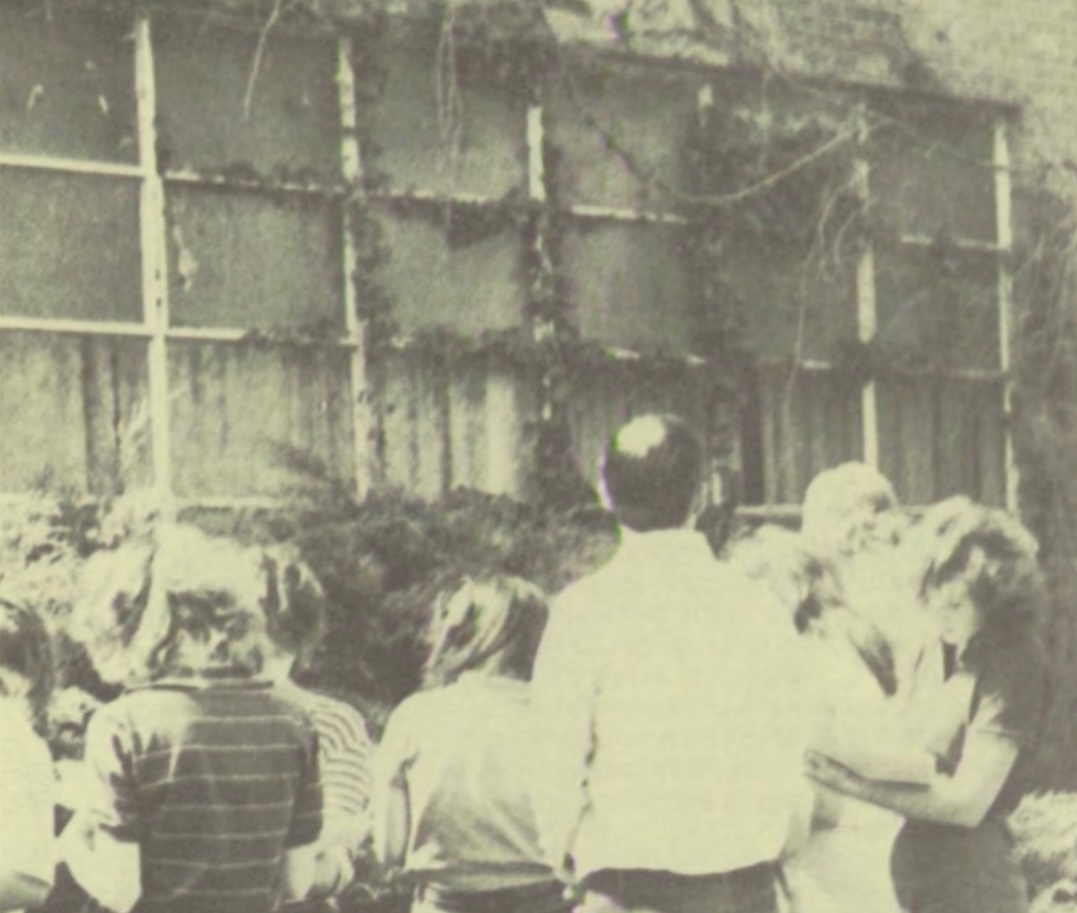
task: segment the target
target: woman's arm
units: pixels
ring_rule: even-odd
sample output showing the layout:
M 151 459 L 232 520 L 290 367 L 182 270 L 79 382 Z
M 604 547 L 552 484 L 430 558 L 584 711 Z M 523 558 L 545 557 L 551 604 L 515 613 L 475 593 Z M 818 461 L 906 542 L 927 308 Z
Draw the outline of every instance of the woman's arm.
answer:
M 373 846 L 375 858 L 385 871 L 395 871 L 402 868 L 406 859 L 408 835 L 410 827 L 410 813 L 406 785 L 398 780 L 377 785 L 373 798 Z
M 980 825 L 1001 790 L 1016 760 L 1019 746 L 1013 739 L 992 732 L 978 731 L 969 733 L 960 764 L 952 776 L 937 774 L 927 786 L 914 786 L 864 779 L 823 755 L 813 754 L 809 756 L 809 773 L 817 781 L 837 791 L 892 810 L 908 818 L 971 828 Z

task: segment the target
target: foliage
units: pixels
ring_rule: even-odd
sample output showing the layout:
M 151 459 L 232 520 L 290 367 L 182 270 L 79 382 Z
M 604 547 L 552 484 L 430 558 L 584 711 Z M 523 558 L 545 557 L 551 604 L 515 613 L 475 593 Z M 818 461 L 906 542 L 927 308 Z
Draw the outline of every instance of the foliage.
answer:
M 180 519 L 248 543 L 293 542 L 316 573 L 328 596 L 329 632 L 320 649 L 300 674 L 305 684 L 352 700 L 364 710 L 376 728 L 390 707 L 418 686 L 427 613 L 437 593 L 468 575 L 502 572 L 524 576 L 553 591 L 601 561 L 613 544 L 612 522 L 599 508 L 547 511 L 506 498 L 459 489 L 440 502 L 428 503 L 393 492 L 381 493 L 360 504 L 348 498 L 333 481 L 312 479 L 303 497 L 287 509 L 239 511 L 189 510 Z M 89 697 L 62 689 L 78 688 L 95 697 L 109 700 L 116 692 L 102 684 L 79 645 L 70 638 L 64 624 L 77 597 L 82 561 L 100 548 L 114 546 L 160 519 L 152 504 L 131 499 L 102 504 L 40 499 L 6 516 L 0 541 L 0 581 L 9 593 L 37 608 L 48 621 L 58 644 L 58 695 L 54 716 L 54 742 L 63 741 Z
M 1070 669 L 1077 633 L 1077 530 L 1073 526 L 1077 510 L 1077 427 L 1074 410 L 1077 394 L 1077 233 L 1073 204 L 1077 188 L 1054 185 L 1041 173 L 1023 185 L 1019 200 L 1027 214 L 1026 229 L 1014 266 L 1017 316 L 1013 373 L 1012 437 L 1019 474 L 1019 499 L 1023 519 L 1040 542 L 1040 559 L 1047 573 L 1052 609 L 1045 634 L 1057 666 L 1055 694 L 1048 722 L 1049 737 L 1043 761 L 1043 782 L 1071 790 L 1077 783 L 1074 759 L 1077 755 L 1077 690 Z
M 1021 865 L 1033 896 L 1040 895 L 1062 881 L 1077 882 L 1077 793 L 1055 792 L 1027 796 L 1007 821 L 1014 838 L 1016 858 Z
M 961 159 L 963 129 L 980 132 L 984 123 L 954 124 L 940 86 L 924 79 L 906 105 L 873 94 L 789 78 L 763 51 L 750 68 L 724 72 L 718 99 L 703 105 L 697 131 L 683 151 L 690 180 L 682 187 L 637 154 L 631 124 L 607 124 L 576 99 L 576 116 L 659 202 L 657 208 L 686 218 L 695 237 L 686 269 L 698 290 L 701 326 L 695 340 L 715 405 L 712 450 L 724 464 L 733 462 L 738 436 L 735 407 L 753 353 L 743 331 L 758 290 L 739 287 L 729 263 L 731 238 L 750 238 L 755 256 L 766 259 L 792 248 L 797 281 L 845 274 L 869 241 L 884 245 L 896 233 L 858 173 L 858 159 L 869 158 L 890 138 L 915 158 L 936 152 Z M 461 89 L 487 73 L 527 104 L 566 91 L 582 72 L 605 74 L 632 64 L 558 46 L 545 26 L 539 0 L 501 0 L 491 3 L 445 0 L 189 0 L 267 29 L 278 18 L 344 28 L 355 36 L 359 141 L 363 152 L 363 179 L 349 190 L 348 208 L 357 262 L 353 278 L 369 361 L 374 367 L 399 340 L 391 296 L 379 283 L 378 268 L 390 255 L 369 201 L 386 190 L 369 115 L 376 108 L 384 75 L 379 57 L 391 38 L 389 13 L 400 13 L 411 38 L 433 47 L 439 114 L 451 142 L 460 140 Z M 1024 236 L 1009 264 L 1015 277 L 1015 348 L 1009 377 L 1013 392 L 1010 418 L 1024 519 L 1036 533 L 1052 582 L 1055 607 L 1049 632 L 1057 664 L 1068 668 L 1077 639 L 1077 536 L 1072 519 L 1077 511 L 1077 412 L 1077 233 L 1072 175 L 1014 170 Z M 538 419 L 528 434 L 533 470 L 527 495 L 553 513 L 594 501 L 571 458 L 570 399 L 590 374 L 615 362 L 599 341 L 580 338 L 564 266 L 572 216 L 556 177 L 565 152 L 548 136 L 544 147 L 545 199 L 528 199 L 520 192 L 490 203 L 396 202 L 440 221 L 450 247 L 470 243 L 509 225 L 522 235 L 520 272 L 528 297 L 518 330 L 470 335 L 443 326 L 418 334 L 407 343 L 424 359 L 448 364 L 489 358 L 534 370 L 542 393 Z M 408 682 L 419 652 L 413 632 L 423 599 L 444 573 L 474 559 L 444 546 L 448 518 L 388 493 L 333 520 L 251 516 L 244 535 L 313 537 L 327 576 L 362 581 L 337 585 L 337 602 L 378 616 L 387 600 L 400 599 L 402 619 L 356 626 L 350 634 L 394 644 L 349 677 L 337 659 L 340 681 L 366 689 L 387 668 L 391 683 L 376 699 L 392 701 Z M 907 339 L 841 340 L 826 357 L 835 371 L 855 386 L 887 374 L 944 372 L 954 364 L 954 342 L 967 332 L 971 310 L 936 306 L 917 309 L 930 319 Z M 96 534 L 82 507 L 59 516 L 42 511 L 10 546 L 27 584 L 57 612 L 71 586 L 73 568 Z M 960 266 L 967 254 L 952 237 L 938 236 L 927 255 L 932 288 L 912 291 L 929 305 L 964 301 L 984 291 L 964 279 Z M 1077 693 L 1068 683 L 1061 688 L 1051 729 L 1060 734 L 1048 765 L 1073 784 L 1077 739 L 1073 724 Z M 376 553 L 383 533 L 401 547 L 422 543 L 413 576 L 388 574 L 389 558 L 354 558 L 361 548 Z M 663 352 L 642 342 L 632 366 L 659 375 L 684 369 L 684 353 Z M 266 188 L 282 183 L 310 183 L 307 174 L 260 175 L 240 163 L 221 178 Z M 473 500 L 469 507 L 479 543 L 513 511 Z M 251 335 L 264 341 L 318 342 L 325 328 L 309 327 L 298 332 L 261 328 Z M 73 0 L 77 4 L 133 8 L 135 0 Z M 610 21 L 625 38 L 631 30 L 627 10 Z M 520 524 L 537 532 L 547 521 L 541 511 Z M 903 62 L 906 77 L 926 68 L 916 56 Z M 811 302 L 802 294 L 797 302 L 802 320 Z M 787 361 L 801 359 L 799 335 Z M 423 530 L 414 542 L 404 532 Z
M 598 510 L 550 514 L 513 500 L 460 489 L 439 502 L 424 502 L 392 492 L 377 494 L 362 504 L 312 502 L 283 515 L 217 519 L 229 533 L 243 539 L 287 539 L 295 543 L 325 587 L 330 607 L 330 633 L 304 675 L 307 684 L 360 698 L 375 716 L 416 688 L 424 652 L 423 638 L 428 610 L 438 592 L 467 575 L 500 572 L 521 575 L 553 591 L 600 559 L 613 541 L 608 518 Z M 196 518 L 203 525 L 213 521 L 205 516 Z

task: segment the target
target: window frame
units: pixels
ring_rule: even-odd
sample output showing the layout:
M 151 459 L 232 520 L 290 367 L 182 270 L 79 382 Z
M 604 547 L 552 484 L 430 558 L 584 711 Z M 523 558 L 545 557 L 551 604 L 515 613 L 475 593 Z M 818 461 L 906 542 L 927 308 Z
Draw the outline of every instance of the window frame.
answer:
M 0 331 L 25 331 L 82 336 L 136 337 L 147 341 L 147 393 L 150 415 L 152 491 L 161 504 L 172 509 L 191 507 L 280 506 L 281 498 L 254 496 L 205 497 L 196 495 L 180 499 L 175 497 L 169 387 L 169 342 L 249 343 L 253 327 L 175 327 L 170 325 L 167 203 L 167 186 L 211 186 L 226 189 L 314 195 L 329 202 L 343 202 L 361 179 L 351 36 L 334 35 L 340 180 L 329 186 L 316 187 L 279 182 L 267 185 L 202 175 L 186 169 L 162 169 L 158 157 L 156 121 L 158 106 L 153 52 L 152 13 L 142 9 L 133 15 L 134 55 L 133 81 L 136 101 L 138 159 L 132 164 L 0 152 L 0 176 L 4 169 L 37 169 L 55 173 L 137 181 L 139 185 L 139 225 L 142 319 L 138 322 L 113 322 L 0 315 Z M 370 453 L 372 414 L 366 397 L 359 395 L 366 387 L 363 326 L 357 315 L 353 277 L 357 260 L 350 207 L 341 204 L 341 305 L 344 309 L 343 332 L 339 338 L 316 343 L 349 350 L 349 398 L 352 405 L 354 488 L 359 499 L 370 489 L 372 477 Z M 9 492 L 4 497 L 21 498 L 21 493 Z
M 168 186 L 194 185 L 312 195 L 340 204 L 343 331 L 339 338 L 317 343 L 349 351 L 348 379 L 353 437 L 354 492 L 361 499 L 384 478 L 375 441 L 379 427 L 377 404 L 372 402 L 367 340 L 370 328 L 362 317 L 354 275 L 358 265 L 356 207 L 346 204 L 398 200 L 496 206 L 499 200 L 456 194 L 447 195 L 408 189 L 370 192 L 365 188 L 353 36 L 343 32 L 335 34 L 339 181 L 324 187 L 275 182 L 265 187 L 180 169 L 162 169 L 157 147 L 157 98 L 152 29 L 154 14 L 142 9 L 134 14 L 134 82 L 136 103 L 138 158 L 131 164 L 0 152 L 0 177 L 5 169 L 35 169 L 56 173 L 138 181 L 142 317 L 140 322 L 113 322 L 0 315 L 0 330 L 114 337 L 136 337 L 147 341 L 147 394 L 150 406 L 153 491 L 166 504 L 176 504 L 169 404 L 169 342 L 184 341 L 239 343 L 249 341 L 251 328 L 170 327 L 167 198 Z M 953 239 L 955 248 L 986 252 L 995 258 L 999 337 L 998 371 L 951 371 L 946 375 L 1001 383 L 1003 419 L 1010 415 L 1012 403 L 1010 338 L 1013 324 L 1011 257 L 1013 248 L 1009 115 L 999 108 L 993 117 L 991 154 L 996 236 L 994 243 Z M 523 104 L 526 151 L 524 179 L 526 203 L 582 226 L 596 223 L 691 227 L 692 218 L 657 207 L 630 208 L 551 200 L 551 175 L 546 173 L 549 110 L 539 84 L 532 102 Z M 877 329 L 875 244 L 868 238 L 855 265 L 855 297 L 858 337 L 863 344 L 872 341 Z M 688 69 L 700 76 L 695 104 L 702 118 L 726 69 L 649 60 L 628 61 L 611 54 L 611 64 L 635 68 L 660 67 L 672 72 Z M 870 465 L 879 465 L 879 421 L 876 382 L 869 378 L 860 389 L 861 458 Z M 1018 480 L 1011 431 L 1007 429 L 1004 444 L 1005 507 L 1016 508 Z M 281 504 L 281 499 L 241 496 L 225 498 L 183 498 L 181 504 L 212 507 Z M 745 515 L 787 517 L 797 512 L 797 505 L 766 503 L 744 506 Z M 855 167 L 859 193 L 870 193 L 870 168 L 862 143 Z M 604 356 L 614 361 L 635 362 L 645 358 L 641 353 L 603 345 Z M 794 371 L 833 372 L 833 363 L 799 358 Z M 536 343 L 549 337 L 554 327 L 532 317 L 529 330 Z M 903 234 L 889 242 L 914 247 L 931 246 L 933 238 Z M 682 364 L 702 375 L 709 369 L 705 359 L 686 354 Z M 407 353 L 412 341 L 405 336 L 391 341 L 392 347 Z M 528 329 L 528 316 L 520 314 L 520 327 Z M 549 402 L 539 405 L 545 415 Z

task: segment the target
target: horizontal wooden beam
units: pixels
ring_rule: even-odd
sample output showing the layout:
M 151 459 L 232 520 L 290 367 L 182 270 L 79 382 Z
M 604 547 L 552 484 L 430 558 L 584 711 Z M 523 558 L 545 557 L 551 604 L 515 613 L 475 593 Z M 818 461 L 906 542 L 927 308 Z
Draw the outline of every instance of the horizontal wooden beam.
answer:
M 284 193 L 315 197 L 338 198 L 348 194 L 351 190 L 343 183 L 320 184 L 314 183 L 310 184 L 275 180 L 268 178 L 263 180 L 252 178 L 235 177 L 222 174 L 206 174 L 187 169 L 170 169 L 165 172 L 164 179 L 167 184 L 239 190 L 254 193 Z
M 954 237 L 947 237 L 941 243 L 958 250 L 980 253 L 1001 254 L 1007 253 L 1007 249 L 994 243 Z M 885 245 L 888 240 L 900 245 L 924 248 L 932 248 L 940 243 L 940 239 L 928 235 L 904 233 L 889 240 L 885 235 L 880 235 L 878 239 L 881 244 Z
M 143 323 L 93 321 L 70 319 L 58 319 L 26 317 L 15 315 L 0 315 L 0 331 L 19 331 L 98 336 L 150 337 L 153 330 Z
M 145 176 L 143 168 L 137 164 L 108 163 L 99 161 L 61 158 L 48 156 L 26 155 L 7 153 L 0 153 L 0 167 L 14 168 L 112 178 L 140 179 Z

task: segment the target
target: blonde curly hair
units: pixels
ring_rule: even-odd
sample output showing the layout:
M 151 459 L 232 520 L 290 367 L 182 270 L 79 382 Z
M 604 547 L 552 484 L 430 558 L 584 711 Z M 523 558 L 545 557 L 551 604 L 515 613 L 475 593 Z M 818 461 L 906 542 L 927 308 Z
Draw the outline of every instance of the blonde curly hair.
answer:
M 84 645 L 99 675 L 106 681 L 130 685 L 179 671 L 198 653 L 204 656 L 204 666 L 237 668 L 253 674 L 261 669 L 264 658 L 266 617 L 265 602 L 274 585 L 262 550 L 246 548 L 234 540 L 212 537 L 191 526 L 166 524 L 147 535 L 90 556 L 81 577 L 81 595 L 75 603 L 69 625 L 69 633 Z

